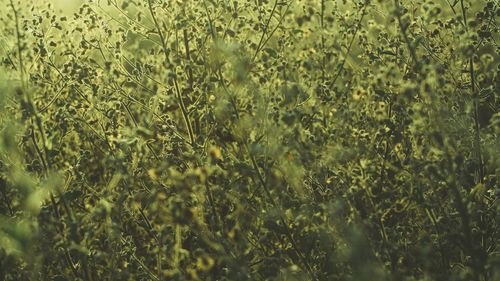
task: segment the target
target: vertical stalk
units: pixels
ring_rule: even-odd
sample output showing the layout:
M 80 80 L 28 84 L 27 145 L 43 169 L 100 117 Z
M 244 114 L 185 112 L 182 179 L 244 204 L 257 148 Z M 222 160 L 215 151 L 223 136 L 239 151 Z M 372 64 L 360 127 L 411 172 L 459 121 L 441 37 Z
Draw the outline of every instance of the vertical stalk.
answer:
M 325 93 L 325 67 L 326 63 L 325 48 L 324 27 L 325 2 L 325 0 L 321 0 L 320 24 L 321 40 L 321 49 L 322 53 L 321 64 L 321 93 L 323 97 Z M 326 109 L 327 108 L 323 109 L 323 124 L 326 129 L 327 123 L 327 114 Z
M 356 23 L 356 28 L 354 32 L 347 48 L 345 56 L 341 63 L 338 67 L 337 71 L 330 85 L 331 88 L 333 88 L 337 80 L 342 72 L 347 61 L 347 57 L 350 53 L 354 42 L 361 27 L 362 20 L 363 20 L 366 14 L 366 11 L 368 4 L 364 4 L 362 12 L 361 10 L 361 15 L 357 22 Z
M 483 182 L 484 178 L 484 165 L 483 161 L 481 145 L 480 140 L 480 134 L 479 115 L 478 111 L 479 101 L 479 97 L 478 93 L 476 89 L 476 84 L 474 62 L 474 54 L 472 54 L 468 62 L 469 66 L 470 86 L 473 102 L 474 112 L 474 125 L 475 135 L 474 144 L 479 164 L 477 171 L 479 178 L 478 182 Z M 462 15 L 463 19 L 464 27 L 468 34 L 468 27 L 467 18 L 465 5 L 463 0 L 460 0 Z
M 464 230 L 466 237 L 466 247 L 471 258 L 474 276 L 474 280 L 480 280 L 481 270 L 477 256 L 475 258 L 476 250 L 473 243 L 472 232 L 470 222 L 470 216 L 467 209 L 467 205 L 461 197 L 458 189 L 454 184 L 453 192 L 456 198 L 458 206 L 458 210 L 462 217 L 463 230 Z M 470 57 L 468 63 L 469 63 L 470 87 L 473 101 L 474 113 L 474 125 L 475 135 L 474 144 L 479 164 L 477 171 L 479 177 L 478 182 L 483 182 L 484 178 L 484 169 L 481 149 L 480 136 L 480 131 L 478 111 L 478 107 L 479 97 L 475 85 L 474 52 Z M 464 4 L 464 0 L 460 0 L 460 7 L 462 12 L 463 22 L 465 30 L 468 34 L 467 12 Z
M 175 226 L 175 247 L 174 266 L 177 270 L 178 269 L 180 265 L 180 255 L 182 244 L 182 234 L 181 225 L 177 224 Z
M 215 40 L 217 38 L 217 34 L 214 27 L 214 24 L 209 12 L 208 7 L 206 4 L 206 1 L 204 0 L 203 3 L 203 4 L 208 21 L 212 39 Z
M 188 112 L 183 101 L 181 93 L 178 86 L 177 79 L 176 75 L 174 73 L 173 79 L 174 85 L 178 100 L 179 107 L 180 107 L 188 132 L 190 140 L 190 144 L 193 145 L 195 143 L 193 130 L 189 119 Z M 165 64 L 168 60 L 168 55 L 166 41 L 158 21 L 152 5 L 152 0 L 148 0 L 148 6 L 150 14 L 157 32 L 160 38 L 160 42 L 162 47 L 165 58 Z
M 262 35 L 261 36 L 255 52 L 253 56 L 251 61 L 254 62 L 263 45 L 265 37 L 269 28 L 271 21 L 275 13 L 278 6 L 278 0 L 275 0 L 275 1 L 268 19 L 262 31 Z
M 321 46 L 322 52 L 326 51 L 325 50 L 325 40 L 324 35 L 323 33 L 325 28 L 324 25 L 325 5 L 325 0 L 321 0 L 321 12 L 320 17 L 321 37 Z M 321 68 L 322 76 L 321 80 L 322 82 L 322 90 L 324 85 L 325 79 L 325 71 L 326 57 L 324 53 L 323 54 L 322 59 L 322 70 Z
M 472 265 L 472 269 L 475 281 L 479 281 L 481 272 L 479 269 L 480 266 L 477 259 L 475 256 L 476 251 L 474 245 L 472 236 L 472 232 L 470 222 L 470 216 L 467 209 L 467 204 L 460 194 L 460 191 L 457 186 L 458 183 L 455 181 L 450 182 L 452 192 L 456 203 L 457 209 L 461 218 L 462 224 L 462 230 L 465 236 L 465 240 L 464 244 L 466 254 L 470 256 Z
M 17 45 L 18 58 L 19 62 L 19 67 L 21 78 L 21 84 L 24 91 L 25 89 L 25 72 L 23 59 L 22 54 L 22 48 L 21 35 L 19 25 L 19 20 L 18 11 L 15 6 L 13 0 L 10 0 L 10 4 L 14 14 L 15 24 L 16 33 Z
M 286 220 L 284 216 L 280 214 L 279 219 L 285 230 L 285 234 L 292 246 L 292 247 L 300 261 L 303 265 L 312 279 L 313 280 L 317 281 L 318 279 L 316 275 L 313 270 L 313 268 L 309 262 L 307 258 L 302 252 L 298 246 L 294 238 Z M 258 179 L 268 199 L 271 203 L 273 207 L 278 208 L 278 206 L 271 193 L 262 174 L 261 173 L 257 163 L 254 156 L 250 151 L 246 142 L 245 143 L 245 147 L 248 152 L 252 165 L 258 177 Z
M 190 121 L 189 118 L 188 112 L 185 106 L 180 89 L 179 88 L 176 77 L 173 81 L 174 83 L 175 91 L 177 95 L 178 102 L 180 106 L 181 110 L 187 129 L 189 136 L 191 146 L 192 144 L 193 146 L 195 142 L 193 129 Z
M 416 49 L 415 47 L 410 40 L 407 33 L 407 27 L 409 26 L 405 26 L 402 20 L 401 15 L 401 8 L 399 0 L 394 0 L 395 6 L 395 10 L 397 22 L 400 29 L 402 33 L 403 37 L 411 56 L 415 70 L 418 71 L 420 67 L 420 64 L 416 53 Z
M 159 248 L 160 248 L 157 255 L 157 276 L 158 276 L 160 281 L 164 280 L 163 279 L 162 268 L 162 263 L 161 246 L 161 242 L 159 244 Z M 159 240 L 161 241 L 162 239 L 162 234 L 160 230 L 159 235 Z
M 183 32 L 184 44 L 186 56 L 187 63 L 189 63 L 191 59 L 189 43 L 189 38 L 188 33 L 186 29 L 184 29 Z M 192 69 L 190 65 L 187 65 L 186 70 L 187 68 L 188 79 L 188 83 L 191 89 L 193 86 L 194 81 L 193 78 L 193 74 Z
M 19 25 L 19 14 L 13 0 L 10 0 L 10 5 L 14 14 L 16 34 L 18 58 L 19 62 L 19 67 L 21 82 L 21 91 L 24 95 L 27 103 L 32 110 L 32 115 L 31 122 L 36 124 L 42 138 L 42 144 L 44 155 L 38 147 L 33 127 L 32 126 L 31 136 L 36 150 L 44 167 L 45 175 L 48 176 L 50 165 L 48 157 L 48 152 L 46 146 L 46 139 L 42 124 L 41 119 L 36 110 L 35 105 L 27 88 L 25 77 L 26 76 L 23 57 L 22 54 L 22 43 L 21 39 L 22 37 Z M 68 249 L 66 248 L 64 252 L 65 260 L 67 264 L 76 278 L 78 275 L 77 268 L 72 259 Z M 54 194 L 50 191 L 50 199 L 56 218 L 62 223 L 62 217 L 58 209 Z M 70 219 L 72 219 L 72 214 L 70 213 L 65 201 L 61 198 Z M 85 274 L 84 273 L 85 280 L 89 280 Z

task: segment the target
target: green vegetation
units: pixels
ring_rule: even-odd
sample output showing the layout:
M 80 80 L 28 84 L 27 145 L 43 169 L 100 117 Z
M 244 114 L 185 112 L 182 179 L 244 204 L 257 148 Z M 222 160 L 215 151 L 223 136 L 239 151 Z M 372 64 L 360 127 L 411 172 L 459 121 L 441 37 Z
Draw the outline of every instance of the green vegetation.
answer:
M 500 280 L 500 206 L 499 91 L 500 83 L 499 32 L 500 3 L 496 0 L 176 0 L 88 0 L 64 12 L 46 1 L 1 0 L 0 29 L 0 280 L 284 280 L 395 280 Z

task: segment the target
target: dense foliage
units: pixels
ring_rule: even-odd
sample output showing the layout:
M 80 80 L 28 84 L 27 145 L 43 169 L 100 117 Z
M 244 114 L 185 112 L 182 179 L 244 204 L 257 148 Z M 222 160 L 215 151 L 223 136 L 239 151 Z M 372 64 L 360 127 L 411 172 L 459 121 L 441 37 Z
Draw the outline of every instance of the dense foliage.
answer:
M 63 12 L 44 1 L 1 0 L 0 17 L 0 280 L 482 280 L 500 280 L 499 238 L 500 124 L 499 103 L 500 67 L 498 36 L 499 1 L 493 0 L 396 0 L 392 1 L 290 0 L 87 0 L 72 13 Z

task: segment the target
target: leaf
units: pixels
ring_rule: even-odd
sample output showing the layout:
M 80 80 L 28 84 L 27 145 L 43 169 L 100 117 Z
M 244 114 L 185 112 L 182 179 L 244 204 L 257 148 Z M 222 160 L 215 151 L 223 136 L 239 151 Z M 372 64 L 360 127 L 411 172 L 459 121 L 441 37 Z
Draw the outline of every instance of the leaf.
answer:
M 273 58 L 277 58 L 278 56 L 278 54 L 276 50 L 271 48 L 264 48 L 263 51 L 267 53 L 267 54 Z

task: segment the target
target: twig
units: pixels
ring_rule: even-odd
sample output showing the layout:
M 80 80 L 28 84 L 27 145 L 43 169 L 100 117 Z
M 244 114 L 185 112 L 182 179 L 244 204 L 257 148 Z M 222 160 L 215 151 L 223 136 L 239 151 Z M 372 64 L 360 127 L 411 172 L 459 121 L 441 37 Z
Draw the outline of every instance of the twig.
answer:
M 194 135 L 190 120 L 180 92 L 175 74 L 174 73 L 173 80 L 174 84 L 177 95 L 179 106 L 181 109 L 182 114 L 187 127 L 188 132 L 190 140 L 190 144 L 193 146 L 195 144 Z M 161 44 L 165 58 L 165 64 L 168 60 L 168 55 L 166 41 L 153 9 L 152 2 L 151 0 L 148 0 L 148 7 L 156 29 L 159 36 Z
M 264 41 L 265 36 L 269 27 L 271 21 L 273 17 L 275 12 L 278 5 L 278 1 L 280 0 L 275 0 L 271 13 L 263 29 L 263 31 L 260 39 L 255 52 L 251 61 L 253 62 L 260 51 L 262 45 Z
M 478 168 L 479 182 L 483 183 L 484 179 L 484 165 L 483 161 L 481 145 L 480 140 L 480 129 L 478 108 L 479 106 L 479 96 L 476 87 L 474 63 L 474 55 L 473 53 L 469 59 L 469 73 L 471 81 L 470 88 L 472 95 L 474 111 L 475 146 L 476 152 L 478 158 L 479 166 Z M 468 27 L 466 11 L 463 0 L 460 0 L 461 7 L 464 26 L 468 33 Z
M 10 0 L 10 4 L 12 8 L 14 14 L 16 31 L 17 47 L 19 64 L 19 68 L 21 76 L 21 80 L 22 88 L 25 89 L 25 72 L 22 54 L 22 48 L 21 35 L 19 25 L 19 20 L 18 11 L 15 6 L 13 0 Z
M 396 11 L 395 11 L 398 24 L 403 36 L 403 38 L 405 42 L 410 53 L 410 55 L 412 59 L 414 68 L 418 71 L 420 66 L 417 56 L 416 52 L 415 47 L 411 42 L 409 38 L 407 33 L 407 29 L 408 27 L 403 24 L 401 16 L 401 7 L 399 1 L 400 0 L 394 0 L 395 4 Z
M 340 75 L 344 68 L 345 64 L 347 60 L 347 56 L 348 56 L 351 50 L 354 41 L 361 27 L 361 23 L 363 19 L 366 14 L 366 10 L 367 6 L 366 4 L 363 8 L 361 16 L 356 24 L 356 29 L 350 41 L 347 49 L 346 54 L 342 62 L 339 66 L 337 71 L 330 85 L 331 85 L 332 88 L 335 84 Z

